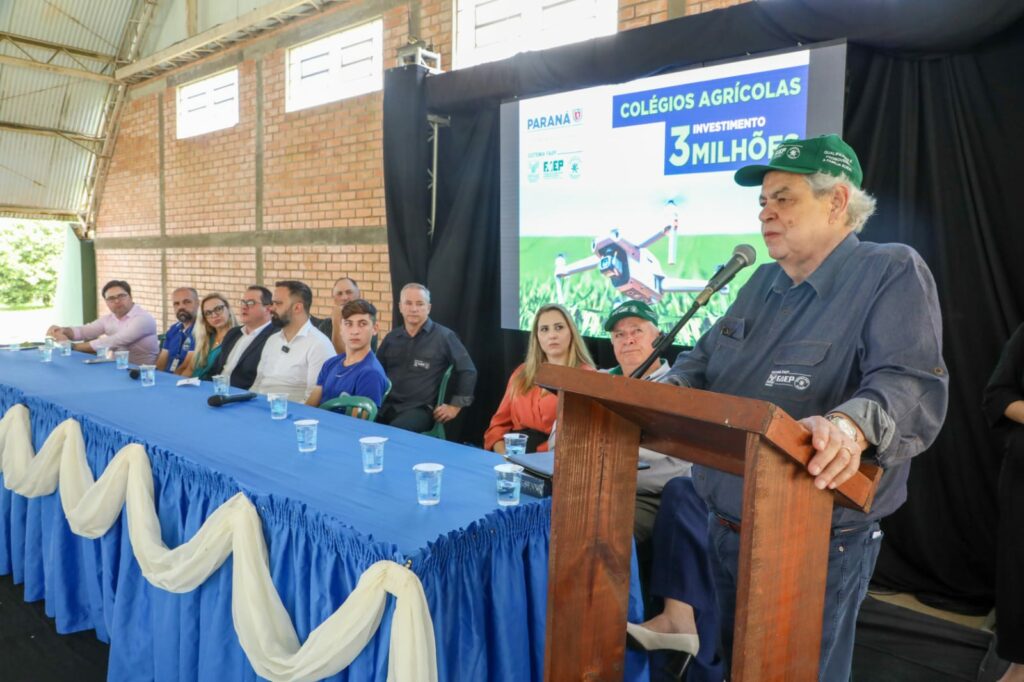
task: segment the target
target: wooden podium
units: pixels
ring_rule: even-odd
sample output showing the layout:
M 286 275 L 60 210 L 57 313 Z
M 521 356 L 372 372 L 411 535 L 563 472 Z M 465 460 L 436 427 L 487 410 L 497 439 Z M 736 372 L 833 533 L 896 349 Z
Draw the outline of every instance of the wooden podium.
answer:
M 544 677 L 548 682 L 622 680 L 638 453 L 639 445 L 745 478 L 732 670 L 733 682 L 817 681 L 831 517 L 834 502 L 868 512 L 882 470 L 864 462 L 859 473 L 834 492 L 818 490 L 804 467 L 813 454 L 808 431 L 772 403 L 544 364 L 536 383 L 559 392 L 558 437 L 555 458 Z

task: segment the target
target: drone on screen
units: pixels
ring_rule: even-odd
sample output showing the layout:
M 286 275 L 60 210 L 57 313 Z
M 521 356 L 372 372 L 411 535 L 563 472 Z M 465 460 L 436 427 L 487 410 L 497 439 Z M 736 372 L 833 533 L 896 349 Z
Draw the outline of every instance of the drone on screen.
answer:
M 592 242 L 592 255 L 568 264 L 565 253 L 556 255 L 554 276 L 559 303 L 564 303 L 562 279 L 595 268 L 610 280 L 611 284 L 627 298 L 653 304 L 661 300 L 666 292 L 701 292 L 707 284 L 702 280 L 674 278 L 666 276 L 659 261 L 648 248 L 663 237 L 668 237 L 668 264 L 676 264 L 678 223 L 678 216 L 673 212 L 670 222 L 635 241 L 625 238 L 618 229 L 611 229 L 607 236 L 595 238 Z

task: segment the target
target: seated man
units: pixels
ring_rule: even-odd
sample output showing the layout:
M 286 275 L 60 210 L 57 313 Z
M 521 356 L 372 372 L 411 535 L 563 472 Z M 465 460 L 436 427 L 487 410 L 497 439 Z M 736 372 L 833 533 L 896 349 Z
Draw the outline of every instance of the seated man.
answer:
M 716 653 L 718 618 L 707 548 L 707 508 L 697 495 L 689 478 L 691 463 L 640 447 L 639 457 L 651 467 L 638 471 L 634 532 L 642 573 L 650 572 L 649 594 L 664 602 L 664 611 L 641 626 L 630 626 L 630 634 L 643 648 L 681 650 L 696 653 L 687 677 L 693 682 L 722 679 L 722 665 Z M 657 313 L 644 302 L 626 301 L 612 311 L 603 327 L 610 333 L 617 366 L 609 370 L 608 374 L 630 376 L 652 352 L 659 336 Z M 670 364 L 660 357 L 644 374 L 644 379 L 656 381 L 670 370 Z
M 311 316 L 312 323 L 331 340 L 337 353 L 343 353 L 345 346 L 341 331 L 342 321 L 341 309 L 349 302 L 362 298 L 360 289 L 355 280 L 350 277 L 344 276 L 337 279 L 332 288 L 332 295 L 333 303 L 331 317 L 319 319 Z M 371 339 L 371 350 L 376 352 L 378 342 L 376 332 Z
M 259 285 L 253 285 L 248 288 L 240 301 L 239 316 L 242 324 L 229 330 L 222 343 L 223 349 L 216 359 L 209 372 L 210 376 L 225 374 L 229 376 L 230 385 L 243 389 L 249 389 L 255 380 L 258 367 L 266 341 L 277 329 L 272 322 L 272 293 L 266 288 Z
M 102 287 L 102 295 L 110 312 L 94 321 L 85 325 L 74 327 L 51 326 L 47 333 L 60 341 L 67 340 L 78 341 L 73 346 L 74 350 L 95 354 L 98 348 L 129 351 L 129 362 L 136 364 L 154 364 L 159 350 L 155 318 L 132 301 L 130 284 L 121 280 L 111 280 Z
M 194 288 L 188 287 L 179 287 L 172 292 L 172 306 L 177 322 L 167 329 L 160 347 L 156 363 L 156 369 L 161 371 L 174 372 L 184 360 L 190 350 L 194 350 L 194 341 L 193 332 L 199 300 L 198 292 Z
M 445 423 L 454 419 L 462 407 L 471 404 L 477 376 L 476 369 L 468 353 L 454 332 L 430 319 L 430 292 L 423 284 L 409 283 L 401 291 L 399 308 L 405 323 L 387 335 L 381 344 L 377 355 L 394 387 L 378 415 L 377 421 L 410 431 L 421 432 L 431 429 L 435 421 Z M 453 392 L 450 404 L 437 405 L 439 387 L 443 376 L 449 366 L 454 366 L 452 378 Z
M 315 387 L 306 401 L 307 405 L 316 406 L 342 395 L 368 397 L 379 409 L 389 382 L 383 368 L 370 348 L 370 342 L 377 331 L 376 308 L 366 300 L 358 299 L 346 303 L 341 311 L 342 322 L 341 327 L 344 343 L 344 352 L 326 361 L 321 370 Z
M 304 402 L 316 386 L 316 381 L 324 362 L 334 355 L 332 343 L 309 322 L 309 310 L 312 300 L 312 290 L 303 282 L 292 280 L 276 281 L 272 303 L 273 307 L 272 318 L 282 328 L 267 339 L 258 367 L 256 379 L 250 390 L 259 393 L 286 393 L 291 401 Z

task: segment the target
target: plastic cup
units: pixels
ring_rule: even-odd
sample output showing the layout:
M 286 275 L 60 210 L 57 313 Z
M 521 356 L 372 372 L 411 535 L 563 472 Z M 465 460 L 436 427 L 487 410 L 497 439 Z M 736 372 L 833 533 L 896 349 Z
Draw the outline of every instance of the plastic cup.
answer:
M 44 346 L 52 350 L 55 346 L 55 338 L 51 336 L 47 336 L 44 340 Z
M 364 473 L 379 473 L 383 470 L 384 444 L 389 440 L 385 437 L 370 436 L 372 437 L 364 437 L 359 439 L 362 453 L 362 463 Z
M 271 393 L 267 395 L 270 406 L 271 419 L 276 420 L 282 420 L 287 417 L 288 407 L 288 395 L 284 393 Z
M 317 448 L 317 434 L 318 420 L 312 419 L 303 419 L 294 422 L 296 430 L 298 449 L 300 453 L 314 452 Z
M 416 479 L 417 500 L 420 505 L 431 506 L 439 504 L 440 500 L 443 465 L 435 463 L 420 463 L 413 467 Z
M 53 350 L 52 346 L 43 345 L 38 348 L 39 353 L 40 361 L 44 363 L 52 362 Z
M 230 379 L 229 375 L 221 374 L 212 377 L 214 391 L 214 395 L 225 396 L 229 394 L 229 389 L 230 385 L 229 380 Z
M 127 370 L 129 362 L 129 351 L 125 350 L 118 350 L 114 352 L 116 364 L 116 369 L 121 370 Z
M 509 433 L 504 435 L 505 451 L 505 455 L 512 456 L 522 455 L 526 453 L 527 437 L 525 434 L 515 433 Z
M 150 387 L 155 385 L 155 365 L 139 365 L 141 385 L 144 387 Z
M 497 477 L 496 483 L 497 489 L 497 502 L 499 506 L 512 506 L 519 505 L 523 467 L 512 463 L 502 463 L 494 467 Z
M 64 340 L 59 342 L 60 352 L 61 356 L 70 356 L 72 349 L 72 342 L 69 340 Z

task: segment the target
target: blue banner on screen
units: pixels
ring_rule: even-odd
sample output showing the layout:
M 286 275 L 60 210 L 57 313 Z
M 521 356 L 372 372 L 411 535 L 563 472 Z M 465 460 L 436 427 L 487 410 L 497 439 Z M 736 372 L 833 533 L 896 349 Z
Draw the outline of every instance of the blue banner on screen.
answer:
M 759 262 L 768 262 L 758 225 L 758 189 L 735 186 L 731 176 L 737 168 L 752 163 L 766 163 L 782 140 L 841 131 L 846 45 L 837 44 L 730 62 L 613 85 L 590 88 L 503 104 L 502 110 L 502 324 L 508 328 L 530 329 L 535 309 L 547 302 L 564 303 L 585 335 L 603 336 L 603 320 L 613 307 L 627 298 L 651 303 L 668 328 L 738 243 L 747 242 L 759 250 Z M 746 270 L 683 331 L 678 342 L 690 345 L 724 312 L 751 273 Z
M 800 138 L 805 131 L 807 65 L 761 73 L 617 95 L 612 100 L 612 128 L 641 125 L 660 125 L 665 132 L 664 174 L 668 175 L 733 170 L 749 163 L 765 160 L 771 150 L 783 140 Z

